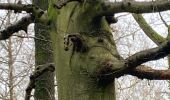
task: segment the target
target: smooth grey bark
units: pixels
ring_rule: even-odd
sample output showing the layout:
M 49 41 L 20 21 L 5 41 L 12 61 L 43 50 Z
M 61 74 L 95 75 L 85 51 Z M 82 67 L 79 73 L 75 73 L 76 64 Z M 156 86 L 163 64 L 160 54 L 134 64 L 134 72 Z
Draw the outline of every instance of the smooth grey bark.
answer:
M 54 51 L 54 56 L 55 60 L 53 61 L 57 64 L 56 71 L 58 87 L 58 94 L 59 100 L 114 100 L 116 99 L 115 95 L 114 78 L 108 82 L 101 81 L 96 78 L 97 73 L 96 69 L 100 68 L 100 64 L 106 60 L 115 62 L 113 63 L 115 70 L 122 64 L 118 55 L 112 35 L 108 24 L 104 18 L 95 18 L 96 13 L 96 8 L 94 5 L 84 4 L 77 2 L 71 2 L 59 10 L 54 7 L 50 4 L 49 13 L 49 17 L 51 21 L 51 35 Z M 73 42 L 75 37 L 79 42 Z M 73 47 L 79 45 L 80 47 Z M 85 47 L 87 43 L 87 48 Z M 101 42 L 100 40 L 101 37 Z M 95 73 L 96 70 L 96 75 Z

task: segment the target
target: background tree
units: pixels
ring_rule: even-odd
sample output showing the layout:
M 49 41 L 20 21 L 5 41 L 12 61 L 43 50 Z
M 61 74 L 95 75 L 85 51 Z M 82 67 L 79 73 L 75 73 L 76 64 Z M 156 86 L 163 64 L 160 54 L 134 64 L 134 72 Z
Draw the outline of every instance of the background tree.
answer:
M 156 47 L 156 46 L 145 34 L 135 21 L 131 15 L 132 14 L 127 13 L 123 13 L 121 14 L 117 14 L 116 17 L 119 21 L 115 24 L 112 24 L 111 27 L 114 27 L 115 32 L 114 32 L 113 36 L 116 41 L 117 46 L 119 53 L 120 54 L 125 58 L 129 56 L 134 54 L 135 52 L 139 52 L 139 51 L 151 48 Z M 146 99 L 153 100 L 157 99 L 158 100 L 167 100 L 168 98 L 169 93 L 168 86 L 168 82 L 166 81 L 158 81 L 142 79 L 142 80 L 132 76 L 128 75 L 125 76 L 117 79 L 116 80 L 116 84 L 117 90 L 116 88 L 117 93 L 116 96 L 118 100 L 121 99 L 125 100 L 127 99 L 134 100 L 138 99 L 141 100 Z M 162 22 L 160 18 L 158 13 L 153 13 L 149 14 L 144 14 L 147 21 L 149 25 L 152 25 L 157 32 L 163 36 L 167 36 L 167 31 Z M 154 69 L 167 69 L 168 67 L 166 57 L 162 59 L 153 61 L 146 63 L 142 64 L 144 65 Z M 167 22 L 168 18 L 169 17 L 166 17 L 169 12 L 168 11 L 161 14 L 165 17 Z
M 18 36 L 24 33 L 25 32 L 21 31 L 17 33 L 17 35 L 9 39 L 10 40 L 2 41 L 0 43 L 0 63 L 0 87 L 0 99 L 5 100 L 17 100 L 22 98 L 25 94 L 25 89 L 23 88 L 26 88 L 25 82 L 29 80 L 27 79 L 33 69 L 32 66 L 34 66 L 34 64 L 33 60 L 34 60 L 32 52 L 30 52 L 33 48 L 33 47 L 29 45 L 32 45 L 31 39 L 18 38 Z M 19 14 L 15 14 L 11 11 L 1 11 L 0 23 L 1 29 L 4 29 L 11 25 L 14 22 L 21 18 L 21 15 Z M 3 1 L 0 1 L 1 3 L 3 2 L 12 3 L 17 2 L 17 0 L 13 1 L 7 0 Z M 30 31 L 31 31 L 30 29 L 28 33 L 31 34 Z
M 41 24 L 42 23 L 36 23 L 35 26 L 35 37 L 39 38 L 40 39 L 35 39 L 35 60 L 36 66 L 45 64 L 54 62 L 53 61 L 53 59 L 51 43 L 48 30 L 49 28 L 49 26 Z M 55 89 L 54 82 L 54 73 L 50 71 L 47 71 L 37 78 L 35 82 L 35 90 L 34 94 L 35 100 L 55 100 L 54 95 L 55 94 L 54 89 Z M 34 0 L 34 4 L 35 4 L 39 7 L 44 10 L 47 10 L 48 8 L 48 0 Z

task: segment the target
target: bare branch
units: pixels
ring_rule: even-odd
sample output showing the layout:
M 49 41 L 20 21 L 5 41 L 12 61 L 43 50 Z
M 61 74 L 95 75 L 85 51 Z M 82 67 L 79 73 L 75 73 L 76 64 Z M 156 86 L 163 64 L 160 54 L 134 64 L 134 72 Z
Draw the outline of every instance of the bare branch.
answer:
M 1 3 L 0 5 L 0 9 L 10 10 L 19 11 L 17 12 L 24 11 L 25 11 L 29 13 L 33 13 L 31 15 L 24 17 L 16 23 L 12 25 L 1 31 L 0 32 L 0 40 L 4 40 L 9 38 L 10 36 L 16 32 L 20 31 L 21 30 L 25 30 L 23 31 L 27 32 L 27 29 L 28 25 L 34 22 L 38 22 L 48 24 L 49 22 L 47 14 L 48 13 L 44 11 L 37 7 L 33 5 L 29 5 L 17 4 L 5 3 Z
M 142 51 L 135 54 L 129 57 L 125 60 L 125 64 L 127 68 L 125 69 L 134 68 L 138 66 L 143 63 L 154 60 L 157 60 L 166 56 L 170 53 L 170 41 L 166 41 L 163 43 L 158 47 Z
M 29 5 L 21 4 L 7 3 L 0 3 L 0 9 L 5 10 L 13 10 L 18 12 L 25 11 L 28 13 L 31 13 L 32 12 L 34 7 L 36 6 L 32 5 Z
M 31 94 L 32 89 L 35 87 L 35 83 L 36 79 L 40 76 L 45 72 L 49 71 L 54 72 L 55 68 L 53 63 L 49 63 L 51 64 L 39 65 L 36 69 L 36 70 L 30 77 L 30 81 L 26 89 L 26 91 L 25 100 L 30 100 Z
M 113 78 L 114 77 L 119 77 L 126 74 L 131 74 L 132 76 L 133 71 L 131 70 L 136 70 L 136 72 L 139 71 L 137 72 L 142 72 L 141 70 L 137 69 L 135 69 L 135 68 L 144 63 L 150 61 L 154 60 L 158 60 L 159 59 L 167 56 L 170 52 L 170 41 L 165 41 L 165 42 L 159 45 L 159 47 L 157 47 L 150 49 L 142 51 L 139 52 L 131 56 L 126 59 L 125 59 L 123 63 L 124 63 L 123 67 L 119 67 L 121 68 L 115 70 L 113 64 L 108 64 L 106 65 L 110 65 L 105 67 L 105 68 L 109 67 L 108 71 L 105 73 L 104 74 L 104 75 L 108 75 Z M 159 70 L 161 71 L 158 71 L 161 76 L 162 74 L 162 78 L 163 77 L 168 74 L 163 75 L 165 71 L 166 72 L 168 71 Z M 155 77 L 156 80 L 156 77 L 157 76 L 159 75 L 157 75 L 152 77 L 154 78 Z M 142 76 L 137 75 L 140 77 L 138 78 L 142 78 Z M 148 80 L 148 77 L 144 77 L 144 75 L 143 78 L 147 78 Z M 144 74 L 148 73 L 147 74 L 150 72 L 147 72 L 145 73 Z M 136 74 L 133 75 L 137 76 Z M 168 75 L 167 80 L 169 77 Z M 100 70 L 103 71 L 103 70 L 104 69 Z M 151 73 L 152 74 L 154 75 L 155 74 Z M 107 63 L 109 63 L 108 61 Z M 147 71 L 149 71 L 148 69 Z M 151 71 L 153 71 L 152 69 Z M 146 68 L 145 69 L 146 71 Z
M 43 19 L 44 20 L 44 16 L 47 21 L 46 16 L 47 18 L 47 12 L 44 11 L 38 7 L 34 5 L 29 4 L 29 5 L 20 4 L 8 3 L 0 3 L 0 9 L 5 10 L 14 10 L 14 12 L 18 12 L 25 11 L 28 13 L 31 13 L 33 17 L 34 16 L 36 21 L 37 19 L 40 23 L 42 20 Z M 41 18 L 42 16 L 43 18 Z
M 101 7 L 102 5 L 100 12 L 99 10 L 99 15 L 103 16 L 104 15 L 112 15 L 116 13 L 127 12 L 140 14 L 138 13 L 147 13 L 158 12 L 165 11 L 170 9 L 170 1 L 168 0 L 158 0 L 156 1 L 148 1 L 150 2 L 146 1 L 141 2 L 137 1 L 129 1 L 113 2 L 109 2 L 103 1 L 103 3 L 101 3 Z
M 24 17 L 21 19 L 16 23 L 12 25 L 1 31 L 0 32 L 0 40 L 4 40 L 9 38 L 12 34 L 21 30 L 25 30 L 23 31 L 27 32 L 27 29 L 28 25 L 34 22 L 34 17 L 30 15 L 29 15 L 25 17 Z
M 21 38 L 30 38 L 42 41 L 47 42 L 53 43 L 52 42 L 52 41 L 41 38 L 36 37 L 32 36 L 27 36 L 15 35 L 11 35 L 14 36 Z
M 148 24 L 141 14 L 132 14 L 132 15 L 136 21 L 139 25 L 140 27 L 151 40 L 157 45 L 159 45 L 165 41 L 165 38 L 160 35 L 150 26 Z
M 170 80 L 170 69 L 166 70 L 157 70 L 147 67 L 143 65 L 140 66 L 134 69 L 130 70 L 128 74 L 135 76 L 136 76 L 141 79 L 157 80 Z
M 156 71 L 157 73 L 154 77 L 155 70 L 149 70 L 145 68 L 145 72 L 141 70 L 135 68 L 144 63 L 149 61 L 156 60 L 162 58 L 166 56 L 170 53 L 170 39 L 169 41 L 165 41 L 165 42 L 159 45 L 159 47 L 157 47 L 150 49 L 142 51 L 139 52 L 129 57 L 123 61 L 120 61 L 119 64 L 120 64 L 119 68 L 115 69 L 114 62 L 108 60 L 103 63 L 105 64 L 100 64 L 102 67 L 100 69 L 96 70 L 96 74 L 95 72 L 94 77 L 96 77 L 101 80 L 102 83 L 104 81 L 102 80 L 107 80 L 109 82 L 113 80 L 116 76 L 116 78 L 122 76 L 126 74 L 129 74 L 134 75 L 140 77 L 138 78 L 157 79 L 161 79 L 162 77 L 162 81 L 164 79 L 170 79 L 169 74 L 166 74 L 170 71 L 164 70 L 166 71 L 162 70 Z M 136 74 L 138 72 L 140 73 L 144 72 L 143 73 L 144 76 Z M 146 76 L 144 75 L 149 75 L 151 76 Z M 153 71 L 154 72 L 149 72 L 149 71 Z M 133 72 L 136 72 L 136 73 L 133 74 Z M 162 75 L 159 77 L 157 76 Z M 122 62 L 122 67 L 121 65 Z
M 167 28 L 168 28 L 169 25 L 167 23 L 163 18 L 163 15 L 162 17 L 161 12 L 159 12 L 159 15 L 162 21 Z

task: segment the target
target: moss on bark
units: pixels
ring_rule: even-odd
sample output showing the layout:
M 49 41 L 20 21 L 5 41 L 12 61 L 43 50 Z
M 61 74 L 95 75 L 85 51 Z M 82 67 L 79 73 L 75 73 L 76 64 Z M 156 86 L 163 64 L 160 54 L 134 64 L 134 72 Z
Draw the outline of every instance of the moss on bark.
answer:
M 98 7 L 97 7 L 92 4 L 88 3 L 71 2 L 66 5 L 61 9 L 57 9 L 51 6 L 49 9 L 48 14 L 51 21 L 51 38 L 53 43 L 54 53 L 54 57 L 56 65 L 56 70 L 58 86 L 58 92 L 59 100 L 115 100 L 115 96 L 114 79 L 105 86 L 98 85 L 98 78 L 94 77 L 98 68 L 103 67 L 99 63 L 105 60 L 110 60 L 115 63 L 113 63 L 112 69 L 118 69 L 122 64 L 121 59 L 116 49 L 116 46 L 113 39 L 109 26 L 104 17 L 96 17 Z M 79 51 L 75 51 L 74 46 L 76 46 L 76 43 L 73 43 L 74 39 L 70 39 L 68 45 L 64 38 L 69 37 L 69 35 L 73 35 L 78 33 L 83 39 L 83 41 L 86 45 L 88 49 L 84 52 Z M 69 49 L 65 52 L 65 45 L 67 45 Z
M 45 64 L 53 62 L 53 57 L 51 44 L 50 40 L 49 31 L 49 26 L 38 23 L 36 23 L 35 26 L 35 37 L 36 37 L 43 40 L 41 40 L 35 39 L 35 60 L 36 66 Z M 34 99 L 37 100 L 52 100 L 56 99 L 54 97 L 55 92 L 54 89 L 55 88 L 54 83 L 54 73 L 48 71 L 44 73 L 41 76 L 36 79 L 35 86 Z M 48 1 L 50 0 L 34 0 L 34 4 L 35 4 L 41 8 L 41 9 L 46 10 L 47 10 L 48 6 Z

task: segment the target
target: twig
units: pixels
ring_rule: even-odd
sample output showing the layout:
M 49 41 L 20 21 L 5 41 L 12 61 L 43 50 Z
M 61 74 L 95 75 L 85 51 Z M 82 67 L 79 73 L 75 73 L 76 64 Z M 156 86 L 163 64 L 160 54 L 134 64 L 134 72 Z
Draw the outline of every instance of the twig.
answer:
M 159 15 L 162 21 L 167 28 L 168 28 L 168 24 L 166 22 L 163 18 L 160 12 L 159 11 Z
M 14 36 L 21 38 L 30 38 L 42 41 L 48 42 L 52 43 L 52 41 L 40 38 L 32 36 L 27 36 L 15 35 L 11 35 Z

